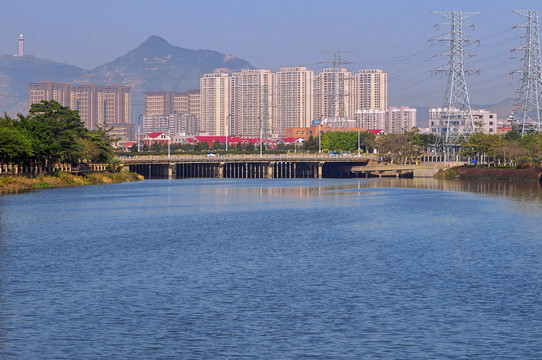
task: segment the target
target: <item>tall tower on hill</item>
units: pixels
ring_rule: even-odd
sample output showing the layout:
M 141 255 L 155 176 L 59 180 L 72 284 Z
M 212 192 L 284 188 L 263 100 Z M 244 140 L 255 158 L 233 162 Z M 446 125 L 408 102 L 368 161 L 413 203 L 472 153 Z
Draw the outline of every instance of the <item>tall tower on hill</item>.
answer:
M 22 34 L 18 37 L 18 52 L 17 56 L 23 56 L 24 54 L 24 38 Z

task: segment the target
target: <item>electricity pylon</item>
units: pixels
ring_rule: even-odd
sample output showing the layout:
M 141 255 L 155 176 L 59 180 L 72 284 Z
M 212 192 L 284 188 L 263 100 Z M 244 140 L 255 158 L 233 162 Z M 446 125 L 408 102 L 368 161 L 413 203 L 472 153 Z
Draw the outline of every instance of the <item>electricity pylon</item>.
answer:
M 517 91 L 517 97 L 514 98 L 514 107 L 511 118 L 521 135 L 537 132 L 541 131 L 542 109 L 542 85 L 541 68 L 540 39 L 539 35 L 540 27 L 538 21 L 539 16 L 538 11 L 526 10 L 514 10 L 515 13 L 527 17 L 527 22 L 513 27 L 514 28 L 522 27 L 526 29 L 525 43 L 521 47 L 511 50 L 511 52 L 518 50 L 524 51 L 523 64 L 522 68 L 513 72 L 521 74 L 521 77 Z
M 327 115 L 329 120 L 333 119 L 333 126 L 338 121 L 342 124 L 346 117 L 345 104 L 345 80 L 348 81 L 351 79 L 345 79 L 345 75 L 342 71 L 345 62 L 342 57 L 342 54 L 346 51 L 324 51 L 333 56 L 332 69 L 330 83 L 330 90 L 328 94 L 328 113 Z
M 475 128 L 465 77 L 465 73 L 475 71 L 466 66 L 464 60 L 464 47 L 467 42 L 476 41 L 463 33 L 463 20 L 479 13 L 477 12 L 465 12 L 433 11 L 432 13 L 448 18 L 449 20 L 438 25 L 450 25 L 450 32 L 431 40 L 441 42 L 446 41 L 450 42 L 450 51 L 439 55 L 449 56 L 449 63 L 433 70 L 438 73 L 443 72 L 448 73 L 448 78 L 443 109 L 438 127 L 439 133 L 443 138 L 443 147 L 456 147 L 460 145 L 462 140 L 475 132 Z

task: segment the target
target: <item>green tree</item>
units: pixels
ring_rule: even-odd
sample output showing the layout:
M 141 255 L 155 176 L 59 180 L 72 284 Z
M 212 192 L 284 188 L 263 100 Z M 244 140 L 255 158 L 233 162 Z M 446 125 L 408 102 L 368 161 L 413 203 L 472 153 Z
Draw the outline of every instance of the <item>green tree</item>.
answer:
M 89 131 L 86 135 L 86 138 L 90 140 L 94 145 L 97 148 L 98 152 L 92 159 L 93 162 L 104 163 L 112 163 L 114 158 L 114 149 L 112 143 L 119 141 L 121 139 L 114 139 L 109 135 L 113 128 L 106 129 L 106 128 L 99 127 L 98 129 Z
M 222 143 L 218 141 L 215 141 L 212 145 L 210 149 L 213 150 L 224 150 L 225 148 L 225 143 Z
M 318 151 L 319 145 L 318 141 L 318 137 L 313 137 L 311 134 L 309 138 L 309 139 L 303 143 L 302 148 L 302 150 L 311 151 Z
M 194 148 L 195 151 L 204 151 L 209 150 L 209 144 L 206 142 L 200 142 L 196 144 Z
M 32 135 L 34 139 L 33 145 L 35 155 L 47 165 L 59 161 L 63 161 L 75 163 L 79 160 L 80 143 L 76 139 L 86 137 L 88 131 L 83 125 L 80 119 L 78 112 L 62 105 L 52 99 L 51 101 L 43 101 L 38 104 L 32 104 L 28 117 L 19 115 L 21 125 L 27 129 Z
M 160 152 L 164 151 L 164 148 L 160 142 L 153 142 L 155 143 L 151 144 L 150 149 L 151 152 Z
M 0 163 L 8 162 L 21 163 L 26 162 L 33 157 L 33 153 L 32 142 L 28 134 L 26 134 L 23 130 L 13 126 L 0 126 Z
M 100 151 L 98 147 L 91 139 L 87 138 L 78 138 L 77 141 L 80 145 L 80 149 L 79 156 L 82 162 L 92 162 L 100 153 Z

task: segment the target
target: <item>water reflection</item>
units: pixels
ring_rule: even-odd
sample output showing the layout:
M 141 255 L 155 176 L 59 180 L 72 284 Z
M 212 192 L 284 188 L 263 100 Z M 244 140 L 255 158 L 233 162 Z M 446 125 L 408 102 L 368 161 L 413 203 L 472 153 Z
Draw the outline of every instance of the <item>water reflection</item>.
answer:
M 516 200 L 531 202 L 531 201 L 542 202 L 542 188 L 537 182 L 520 182 L 498 181 L 464 180 L 445 180 L 426 178 L 420 178 L 416 179 L 383 179 L 364 183 L 363 186 L 369 188 L 415 188 L 441 191 L 460 192 L 467 192 L 485 195 L 504 197 Z
M 255 195 L 290 198 L 305 198 L 317 196 L 336 196 L 353 195 L 352 190 L 358 189 L 357 195 L 365 194 L 363 189 L 392 188 L 410 188 L 454 192 L 465 192 L 509 198 L 513 200 L 528 202 L 542 202 L 542 188 L 540 184 L 532 182 L 488 181 L 466 180 L 446 180 L 427 178 L 403 179 L 388 179 L 350 180 L 317 180 L 285 180 L 271 181 L 259 180 L 255 182 L 250 180 L 231 183 L 224 183 L 216 182 L 213 186 L 203 187 L 199 190 L 208 194 L 233 195 Z

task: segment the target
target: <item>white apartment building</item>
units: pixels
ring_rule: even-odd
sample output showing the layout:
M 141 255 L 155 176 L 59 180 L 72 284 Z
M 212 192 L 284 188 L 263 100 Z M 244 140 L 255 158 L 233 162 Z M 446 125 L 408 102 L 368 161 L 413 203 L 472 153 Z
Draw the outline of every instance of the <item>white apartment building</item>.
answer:
M 314 116 L 316 120 L 323 118 L 349 119 L 353 118 L 353 109 L 352 95 L 353 79 L 351 73 L 344 68 L 339 69 L 329 68 L 322 70 L 324 71 L 314 78 Z
M 377 109 L 367 109 L 357 110 L 355 116 L 357 126 L 363 128 L 370 130 L 383 130 L 387 133 L 402 133 L 406 131 L 409 131 L 416 126 L 416 109 L 405 106 L 398 107 L 390 107 L 385 111 Z
M 482 132 L 488 134 L 496 134 L 499 126 L 496 112 L 495 114 L 483 109 L 472 109 L 472 114 L 476 130 L 476 132 Z M 444 136 L 447 128 L 446 120 L 442 117 L 447 109 L 445 108 L 431 108 L 429 111 L 429 128 L 431 133 L 436 134 L 440 133 Z M 454 122 L 454 126 L 461 130 L 465 128 L 465 119 L 458 119 Z M 459 112 L 457 109 L 452 109 L 452 113 Z
M 275 130 L 272 125 L 277 124 L 273 121 L 275 114 L 274 102 L 275 94 L 275 75 L 268 70 L 264 69 L 256 69 L 252 70 L 244 69 L 240 72 L 233 73 L 230 79 L 231 125 L 232 134 L 243 136 L 258 136 L 261 130 L 269 135 Z M 209 135 L 214 134 L 208 129 Z
M 385 73 L 379 69 L 362 69 L 354 76 L 353 95 L 354 109 L 364 109 L 387 110 L 387 73 Z
M 314 76 L 313 71 L 307 70 L 306 67 L 282 67 L 276 75 L 276 120 L 272 127 L 273 133 L 280 134 L 285 134 L 287 128 L 296 128 L 309 127 L 314 117 L 313 101 L 314 89 L 313 91 Z
M 206 74 L 200 79 L 201 109 L 201 119 L 200 132 L 215 136 L 220 135 L 259 136 L 261 127 L 268 136 L 284 136 L 287 128 L 296 128 L 309 127 L 314 122 L 334 124 L 334 126 L 344 126 L 348 121 L 359 117 L 365 124 L 361 127 L 385 129 L 387 112 L 387 74 L 378 69 L 361 70 L 355 77 L 346 69 L 326 69 L 317 76 L 305 67 L 283 67 L 276 74 L 264 69 L 244 70 L 230 74 Z M 409 128 L 412 109 L 405 112 L 393 109 L 388 128 L 393 132 Z M 162 101 L 156 105 L 162 107 Z M 359 116 L 356 110 L 360 110 Z
M 416 126 L 416 118 L 417 112 L 415 108 L 410 108 L 407 106 L 402 106 L 398 108 L 396 107 L 389 107 L 386 113 L 386 121 L 384 129 L 386 133 L 401 133 L 406 131 L 410 131 L 412 128 Z
M 196 135 L 198 132 L 198 116 L 195 114 L 172 114 L 170 115 L 147 115 L 143 116 L 143 133 L 146 134 L 156 132 L 163 132 L 172 136 L 177 135 Z
M 206 133 L 212 136 L 221 136 L 225 135 L 226 131 L 225 127 L 226 121 L 231 119 L 230 88 L 230 78 L 228 74 L 220 73 L 213 73 L 211 74 L 205 74 L 200 80 L 200 97 L 201 107 L 200 112 L 201 116 L 199 128 L 199 132 Z M 227 122 L 230 126 L 231 121 Z M 230 130 L 227 134 L 231 134 Z
M 357 127 L 364 128 L 368 130 L 384 130 L 386 126 L 386 111 L 375 109 L 363 109 L 359 110 L 356 110 L 355 117 Z

